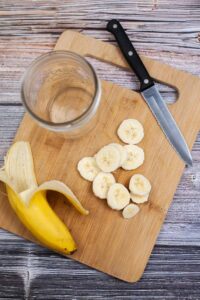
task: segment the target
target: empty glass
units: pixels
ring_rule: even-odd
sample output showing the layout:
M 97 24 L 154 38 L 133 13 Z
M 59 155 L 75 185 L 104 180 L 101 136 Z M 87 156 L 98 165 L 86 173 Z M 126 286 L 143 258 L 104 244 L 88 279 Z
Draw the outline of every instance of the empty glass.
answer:
M 81 135 L 93 127 L 95 123 L 97 110 L 99 106 L 101 93 L 100 82 L 94 69 L 86 59 L 77 54 L 67 51 L 54 51 L 43 55 L 36 59 L 29 67 L 24 76 L 22 84 L 22 101 L 31 117 L 41 125 L 47 129 L 58 132 L 62 132 L 67 137 L 75 137 Z

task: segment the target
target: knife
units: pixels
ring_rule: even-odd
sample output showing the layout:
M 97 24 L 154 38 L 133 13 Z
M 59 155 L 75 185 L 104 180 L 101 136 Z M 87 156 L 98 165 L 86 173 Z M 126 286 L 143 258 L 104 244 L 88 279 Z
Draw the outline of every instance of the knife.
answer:
M 135 73 L 140 81 L 140 92 L 145 101 L 156 119 L 161 128 L 165 134 L 168 140 L 179 155 L 186 164 L 187 165 L 192 166 L 192 159 L 190 151 L 182 134 L 177 125 L 160 93 L 156 86 L 154 81 L 149 74 L 140 58 L 128 37 L 119 21 L 114 19 L 109 21 L 107 25 L 107 30 L 114 35 L 121 50 L 128 63 Z

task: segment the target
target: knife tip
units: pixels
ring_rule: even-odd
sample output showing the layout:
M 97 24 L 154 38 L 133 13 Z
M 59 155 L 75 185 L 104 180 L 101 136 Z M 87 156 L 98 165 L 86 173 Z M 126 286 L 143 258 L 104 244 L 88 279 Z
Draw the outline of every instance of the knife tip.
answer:
M 193 161 L 191 155 L 188 157 L 187 156 L 186 164 L 188 167 L 192 167 L 193 165 Z

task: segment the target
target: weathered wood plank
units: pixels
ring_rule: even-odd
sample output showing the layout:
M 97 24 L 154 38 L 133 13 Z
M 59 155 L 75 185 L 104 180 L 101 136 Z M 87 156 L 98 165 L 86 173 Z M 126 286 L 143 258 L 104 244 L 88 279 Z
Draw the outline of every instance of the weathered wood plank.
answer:
M 9 239 L 1 239 L 0 244 L 0 256 L 4 256 L 4 261 L 1 260 L 0 271 L 1 276 L 0 291 L 0 297 L 6 296 L 11 299 L 15 293 L 17 299 L 22 299 L 23 295 L 30 299 L 133 299 L 199 299 L 200 269 L 199 257 L 200 251 L 199 247 L 187 247 L 156 246 L 152 255 L 151 259 L 142 279 L 137 284 L 131 284 L 120 281 L 71 260 L 55 254 L 48 250 L 24 241 L 22 239 L 14 238 L 9 234 Z M 3 246 L 6 242 L 6 255 Z M 8 289 L 8 284 L 13 287 Z
M 88 32 L 95 37 L 111 40 L 110 34 L 105 32 L 104 28 L 107 20 L 113 17 L 121 19 L 127 28 L 131 38 L 139 49 L 144 49 L 144 45 L 147 51 L 159 45 L 160 50 L 169 51 L 176 51 L 180 53 L 186 53 L 190 48 L 190 53 L 198 55 L 199 43 L 198 39 L 199 25 L 198 20 L 200 12 L 198 1 L 186 2 L 188 1 L 171 1 L 171 5 L 165 1 L 160 1 L 156 8 L 153 1 L 134 1 L 129 0 L 122 3 L 118 1 L 108 1 L 104 2 L 96 1 L 81 1 L 81 3 L 73 1 L 67 1 L 67 4 L 63 1 L 37 1 L 37 6 L 34 0 L 30 8 L 19 1 L 12 1 L 8 3 L 5 1 L 1 1 L 1 23 L 3 30 L 1 35 L 5 36 L 9 35 L 14 36 L 31 36 L 40 34 L 42 35 L 46 34 L 58 36 L 65 28 L 74 28 Z
M 131 0 L 119 1 L 115 0 L 103 1 L 94 1 L 82 0 L 78 2 L 69 0 L 38 1 L 0 0 L 0 102 L 0 164 L 8 147 L 11 143 L 23 112 L 22 107 L 11 106 L 20 103 L 20 79 L 26 68 L 35 57 L 52 49 L 60 33 L 67 28 L 76 29 L 92 36 L 106 41 L 113 42 L 113 37 L 104 30 L 106 21 L 114 17 L 121 19 L 132 41 L 140 52 L 149 56 L 166 62 L 200 76 L 200 61 L 199 57 L 200 41 L 200 7 L 199 0 L 188 1 L 184 0 L 160 0 L 156 6 L 154 1 Z M 72 261 L 64 259 L 46 250 L 17 238 L 0 230 L 0 298 L 23 299 L 25 295 L 32 299 L 153 299 L 200 299 L 199 284 L 200 273 L 199 258 L 200 224 L 199 220 L 200 164 L 200 135 L 193 149 L 194 164 L 193 168 L 186 169 L 176 194 L 147 269 L 142 280 L 135 285 L 125 284 L 94 270 L 89 269 Z M 111 80 L 130 88 L 135 87 L 137 83 L 130 73 L 126 73 L 113 67 L 106 67 L 98 62 L 92 61 L 102 79 Z M 174 96 L 167 87 L 162 87 L 162 91 L 168 99 Z

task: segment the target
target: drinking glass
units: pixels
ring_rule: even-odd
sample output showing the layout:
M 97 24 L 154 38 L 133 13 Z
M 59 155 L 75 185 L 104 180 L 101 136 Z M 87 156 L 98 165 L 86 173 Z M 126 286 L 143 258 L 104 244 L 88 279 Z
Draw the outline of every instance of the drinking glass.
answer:
M 94 69 L 90 63 L 83 57 L 75 53 L 67 51 L 54 51 L 43 55 L 36 59 L 30 66 L 23 77 L 22 86 L 22 101 L 27 111 L 30 115 L 39 125 L 51 131 L 63 133 L 66 137 L 71 138 L 80 136 L 92 128 L 96 124 L 97 114 L 97 110 L 100 104 L 101 92 L 100 82 Z

